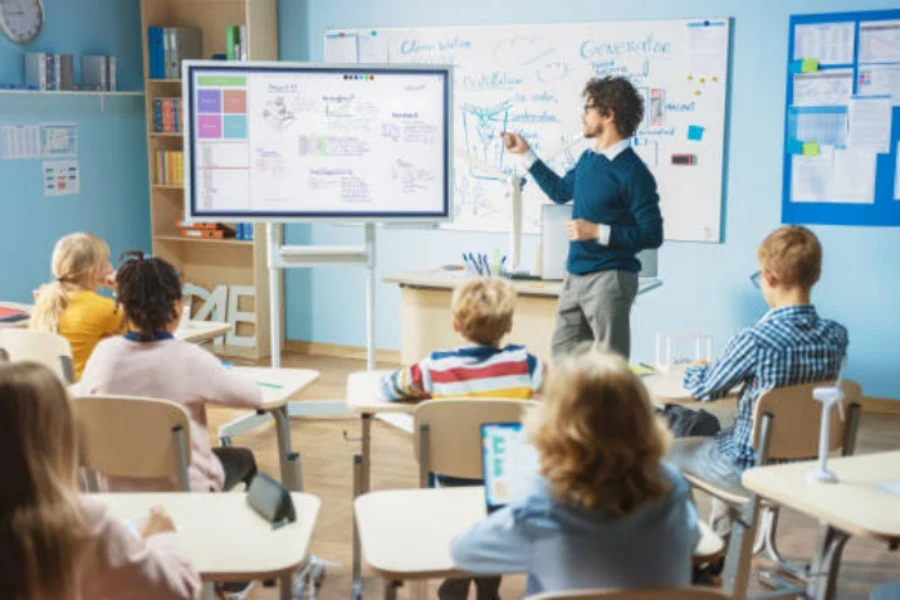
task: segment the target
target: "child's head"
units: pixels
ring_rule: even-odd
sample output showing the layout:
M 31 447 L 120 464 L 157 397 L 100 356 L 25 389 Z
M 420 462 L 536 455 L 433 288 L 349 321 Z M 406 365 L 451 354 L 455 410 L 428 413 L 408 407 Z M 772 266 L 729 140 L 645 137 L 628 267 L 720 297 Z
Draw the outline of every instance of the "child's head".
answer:
M 155 257 L 147 258 L 141 251 L 130 251 L 117 273 L 117 299 L 131 325 L 139 332 L 146 335 L 168 331 L 176 326 L 181 316 L 182 306 L 182 288 L 178 273 L 172 265 L 163 259 Z
M 495 278 L 474 278 L 468 280 L 454 290 L 451 303 L 454 330 L 458 332 L 466 339 L 479 344 L 496 346 L 511 329 L 515 300 L 515 291 L 507 279 Z
M 72 413 L 67 393 L 59 379 L 51 370 L 39 364 L 24 362 L 0 364 L 0 465 L 0 536 L 0 546 L 4 551 L 0 566 L 0 598 L 71 598 L 75 585 L 74 568 L 82 543 L 83 525 L 76 501 L 76 447 Z
M 549 375 L 543 401 L 526 419 L 528 434 L 540 454 L 540 472 L 547 480 L 554 495 L 562 500 L 586 508 L 603 510 L 616 515 L 626 515 L 643 504 L 661 497 L 670 489 L 660 469 L 660 461 L 666 452 L 670 436 L 665 426 L 654 414 L 647 390 L 621 357 L 614 354 L 599 354 L 593 350 L 583 349 L 568 356 L 554 366 Z
M 54 247 L 51 262 L 51 269 L 54 281 L 41 287 L 37 294 L 35 311 L 32 320 L 32 327 L 46 331 L 58 332 L 60 318 L 68 304 L 68 292 L 73 290 L 94 289 L 106 282 L 113 272 L 110 263 L 110 252 L 106 243 L 98 237 L 88 233 L 74 233 L 61 238 Z
M 814 233 L 805 227 L 790 225 L 779 228 L 769 234 L 758 248 L 757 255 L 760 271 L 760 286 L 766 299 L 770 305 L 774 304 L 776 295 L 797 292 L 807 295 L 820 276 L 822 256 L 822 250 L 819 242 Z

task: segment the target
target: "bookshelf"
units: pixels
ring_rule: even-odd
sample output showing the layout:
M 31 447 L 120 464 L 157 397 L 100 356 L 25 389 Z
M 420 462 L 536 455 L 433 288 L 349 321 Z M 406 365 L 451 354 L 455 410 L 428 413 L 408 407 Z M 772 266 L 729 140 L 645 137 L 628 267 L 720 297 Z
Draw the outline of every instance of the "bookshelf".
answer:
M 153 79 L 149 77 L 148 42 L 148 28 L 156 26 L 168 27 L 183 26 L 201 29 L 203 58 L 225 53 L 226 26 L 245 25 L 249 39 L 248 58 L 252 60 L 277 60 L 278 35 L 277 24 L 277 0 L 141 0 L 141 25 L 143 45 L 148 164 L 153 254 L 162 257 L 177 267 L 185 283 L 192 283 L 211 291 L 218 285 L 252 286 L 255 293 L 255 301 L 236 307 L 240 312 L 253 312 L 257 325 L 238 324 L 238 335 L 255 337 L 255 347 L 224 345 L 222 354 L 258 360 L 270 354 L 269 282 L 266 261 L 265 225 L 254 225 L 253 241 L 230 239 L 202 239 L 181 237 L 174 223 L 183 217 L 185 191 L 182 185 L 156 183 L 156 151 L 183 151 L 184 137 L 179 133 L 161 133 L 153 131 L 153 98 L 181 97 L 181 79 Z

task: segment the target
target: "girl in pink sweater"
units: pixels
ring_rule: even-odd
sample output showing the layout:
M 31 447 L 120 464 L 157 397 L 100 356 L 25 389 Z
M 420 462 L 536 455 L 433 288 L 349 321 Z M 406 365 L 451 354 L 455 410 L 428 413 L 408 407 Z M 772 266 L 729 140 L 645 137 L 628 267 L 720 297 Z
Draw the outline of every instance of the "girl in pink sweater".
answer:
M 178 274 L 172 265 L 160 258 L 145 258 L 141 252 L 131 252 L 117 272 L 117 298 L 133 330 L 126 335 L 109 338 L 99 343 L 90 358 L 77 389 L 77 395 L 118 395 L 151 397 L 182 403 L 191 417 L 191 441 L 192 451 L 190 473 L 192 491 L 218 491 L 230 488 L 242 481 L 248 484 L 256 472 L 256 464 L 251 450 L 240 448 L 211 448 L 207 426 L 206 403 L 234 407 L 256 408 L 261 405 L 262 395 L 259 388 L 225 368 L 215 356 L 199 346 L 173 337 L 182 315 L 182 289 Z M 111 477 L 108 481 L 111 491 L 173 489 L 174 481 L 127 480 Z
M 103 600 L 125 597 L 135 600 L 157 600 L 192 599 L 199 595 L 202 586 L 199 577 L 179 545 L 171 520 L 161 510 L 154 511 L 138 536 L 109 514 L 101 501 L 78 494 L 76 486 L 76 448 L 74 426 L 68 395 L 56 375 L 44 366 L 25 362 L 0 365 L 0 473 L 0 589 L 0 598 L 14 600 Z

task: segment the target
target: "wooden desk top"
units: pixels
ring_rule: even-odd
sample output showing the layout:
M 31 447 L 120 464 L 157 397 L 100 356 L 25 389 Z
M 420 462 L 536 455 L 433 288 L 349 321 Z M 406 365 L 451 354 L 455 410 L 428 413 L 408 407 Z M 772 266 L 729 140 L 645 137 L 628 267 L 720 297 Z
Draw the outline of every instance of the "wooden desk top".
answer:
M 807 475 L 816 466 L 816 461 L 806 461 L 788 464 L 753 468 L 743 473 L 742 482 L 744 487 L 789 508 L 805 513 L 851 535 L 864 536 L 885 541 L 900 541 L 900 495 L 890 493 L 880 488 L 881 484 L 900 483 L 900 451 L 828 459 L 828 468 L 838 475 L 839 483 L 821 483 L 808 480 Z
M 411 271 L 385 276 L 382 280 L 387 283 L 395 283 L 401 286 L 418 288 L 452 290 L 467 278 L 465 270 L 453 271 L 439 268 L 428 270 L 421 270 Z M 517 280 L 510 280 L 517 293 L 523 296 L 530 296 L 556 298 L 562 293 L 562 281 L 556 280 L 539 281 Z M 643 293 L 661 285 L 661 281 L 655 278 L 640 278 L 638 294 Z
M 458 575 L 459 571 L 455 570 L 450 553 L 450 545 L 453 538 L 484 517 L 486 513 L 483 487 L 461 487 L 456 488 L 392 490 L 371 492 L 356 498 L 354 505 L 363 555 L 370 566 L 379 576 L 389 580 L 425 579 Z M 701 522 L 701 540 L 694 555 L 707 557 L 717 555 L 723 548 L 723 541 Z
M 124 520 L 140 521 L 146 518 L 151 507 L 161 505 L 176 524 L 180 540 L 204 580 L 237 581 L 264 578 L 273 578 L 293 571 L 304 564 L 320 506 L 320 500 L 315 496 L 303 493 L 291 493 L 297 516 L 297 521 L 274 530 L 270 524 L 247 504 L 246 495 L 241 493 L 200 494 L 195 493 L 118 493 L 93 495 L 107 504 L 113 517 Z
M 266 367 L 232 367 L 233 371 L 240 376 L 258 385 L 262 391 L 263 397 L 262 410 L 269 410 L 281 407 L 291 399 L 317 380 L 321 374 L 317 370 L 282 368 L 275 369 Z
M 411 414 L 415 412 L 417 402 L 390 402 L 380 396 L 378 382 L 380 376 L 391 371 L 360 371 L 352 373 L 348 376 L 346 398 L 347 408 L 354 412 L 370 414 L 375 413 L 404 413 Z

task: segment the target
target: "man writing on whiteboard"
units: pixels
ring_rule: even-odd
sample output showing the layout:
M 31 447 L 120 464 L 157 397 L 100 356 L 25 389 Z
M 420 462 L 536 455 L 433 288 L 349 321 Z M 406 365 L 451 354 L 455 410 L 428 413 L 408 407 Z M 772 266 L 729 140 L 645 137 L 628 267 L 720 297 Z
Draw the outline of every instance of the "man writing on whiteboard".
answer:
M 584 136 L 595 140 L 594 149 L 583 152 L 574 168 L 561 177 L 538 158 L 523 137 L 514 133 L 503 132 L 506 150 L 521 155 L 533 178 L 544 192 L 556 203 L 565 203 L 574 199 L 573 218 L 567 225 L 570 242 L 566 277 L 559 300 L 552 349 L 553 357 L 562 356 L 583 342 L 594 340 L 598 349 L 614 351 L 628 359 L 630 352 L 630 311 L 638 289 L 638 274 L 642 266 L 636 256 L 641 250 L 658 248 L 663 242 L 663 229 L 655 178 L 630 146 L 630 140 L 642 121 L 644 112 L 643 100 L 631 83 L 622 76 L 589 80 L 584 90 L 585 103 L 583 117 Z

